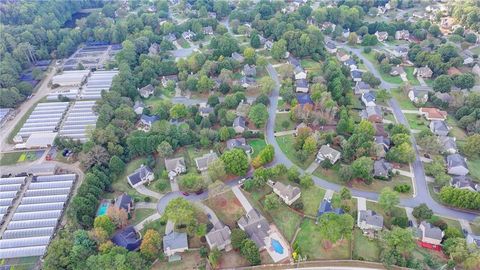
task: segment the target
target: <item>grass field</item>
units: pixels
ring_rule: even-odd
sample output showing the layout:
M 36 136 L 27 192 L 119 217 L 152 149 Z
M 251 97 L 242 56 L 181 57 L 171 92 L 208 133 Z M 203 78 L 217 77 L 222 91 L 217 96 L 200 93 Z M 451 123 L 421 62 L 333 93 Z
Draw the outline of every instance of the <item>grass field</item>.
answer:
M 178 44 L 183 48 L 189 48 L 191 47 L 189 43 L 189 42 L 182 38 L 178 39 L 177 40 Z
M 336 163 L 331 169 L 325 169 L 320 166 L 313 172 L 313 175 L 317 176 L 330 182 L 338 184 L 343 185 L 344 183 L 340 178 L 338 173 L 341 167 L 340 163 Z
M 429 126 L 428 128 L 429 122 L 422 116 L 417 114 L 405 113 L 404 115 L 408 122 L 411 129 L 422 130 L 429 130 Z
M 477 159 L 467 159 L 467 163 L 470 171 L 470 175 L 474 178 L 480 181 L 480 158 L 475 158 Z
M 352 188 L 353 188 L 366 191 L 376 192 L 380 192 L 383 188 L 388 187 L 392 188 L 392 189 L 397 185 L 403 184 L 407 184 L 411 186 L 412 182 L 410 178 L 405 176 L 399 175 L 397 176 L 393 176 L 391 181 L 385 181 L 377 179 L 373 180 L 372 184 L 368 185 L 361 181 L 355 182 L 357 181 L 352 181 L 351 184 Z M 412 193 L 412 189 L 409 193 L 401 193 L 400 196 L 403 197 L 411 197 Z
M 393 98 L 395 98 L 399 104 L 401 108 L 401 109 L 406 110 L 417 110 L 417 109 L 410 100 L 407 95 L 403 93 L 400 89 L 395 89 L 391 91 Z
M 396 207 L 392 211 L 391 215 L 387 215 L 380 205 L 379 204 L 375 202 L 367 201 L 367 209 L 372 210 L 379 214 L 383 216 L 384 220 L 384 224 L 387 228 L 391 228 L 392 224 L 392 218 L 395 217 L 407 217 L 406 211 L 404 208 Z
M 308 260 L 325 260 L 346 259 L 350 259 L 350 246 L 351 244 L 350 239 L 346 239 L 339 241 L 332 246 L 326 248 L 324 240 L 318 232 L 318 228 L 313 221 L 309 219 L 305 219 L 301 225 L 301 229 L 298 234 L 295 241 L 299 246 L 302 252 L 302 255 L 306 255 Z
M 361 230 L 355 227 L 353 235 L 353 258 L 356 259 L 362 258 L 363 260 L 370 261 L 379 261 L 380 251 L 380 245 L 378 239 L 371 239 L 365 236 Z
M 313 161 L 315 157 L 315 155 L 313 155 L 303 162 L 298 159 L 296 155 L 296 152 L 294 148 L 294 139 L 293 135 L 288 135 L 284 136 L 278 137 L 276 139 L 280 147 L 287 157 L 289 159 L 296 165 L 303 169 L 306 169 Z
M 253 152 L 252 157 L 255 157 L 265 148 L 266 144 L 265 140 L 263 139 L 252 139 L 254 140 L 249 140 L 248 143 L 253 149 Z
M 145 219 L 146 218 L 152 215 L 156 212 L 156 209 L 135 209 L 134 212 L 134 214 L 131 221 L 132 224 L 135 225 L 139 223 Z
M 0 161 L 0 165 L 4 166 L 8 165 L 12 165 L 20 162 L 31 161 L 36 160 L 37 158 L 35 151 L 30 151 L 26 152 L 16 152 L 6 153 L 2 154 Z
M 205 265 L 205 259 L 201 257 L 198 250 L 190 250 L 181 254 L 182 259 L 180 261 L 172 262 L 162 261 L 158 260 L 151 268 L 153 270 L 167 269 L 172 270 L 195 269 L 199 269 L 200 267 Z
M 205 202 L 207 206 L 208 206 L 215 212 L 219 219 L 223 221 L 227 225 L 231 227 L 229 228 L 234 228 L 236 225 L 236 223 L 245 212 L 241 204 L 236 197 L 232 191 L 229 191 L 213 197 L 208 198 Z
M 306 215 L 314 216 L 314 218 L 317 214 L 317 213 L 320 203 L 323 199 L 326 191 L 323 189 L 316 186 L 307 189 L 303 189 L 302 191 L 301 198 L 303 205 L 304 205 L 303 210 Z
M 408 82 L 411 84 L 409 85 L 417 86 L 415 85 L 420 85 L 420 83 L 416 77 L 416 76 L 413 75 L 414 68 L 412 67 L 404 67 L 404 69 L 406 73 Z
M 276 114 L 275 123 L 275 132 L 283 131 L 287 130 L 291 130 L 295 128 L 295 124 L 290 118 L 290 114 L 288 113 L 279 113 L 281 114 Z M 285 120 L 289 124 L 287 128 L 285 130 L 282 125 Z
M 462 141 L 466 139 L 467 136 L 464 130 L 459 127 L 458 126 L 457 122 L 452 116 L 448 116 L 447 119 L 447 124 L 450 128 L 451 126 L 450 135 L 455 137 L 458 141 Z

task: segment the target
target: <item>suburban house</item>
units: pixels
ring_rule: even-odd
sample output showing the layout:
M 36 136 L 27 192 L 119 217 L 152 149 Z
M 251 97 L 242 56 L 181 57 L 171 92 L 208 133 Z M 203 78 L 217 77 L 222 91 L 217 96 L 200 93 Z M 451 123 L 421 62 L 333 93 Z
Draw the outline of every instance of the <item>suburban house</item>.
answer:
M 207 233 L 205 237 L 211 251 L 213 248 L 217 248 L 219 250 L 224 250 L 228 252 L 232 249 L 231 242 L 231 231 L 229 227 L 220 222 L 218 222 L 214 224 L 212 229 Z
M 375 161 L 373 167 L 373 174 L 375 178 L 386 179 L 388 179 L 390 176 L 392 172 L 392 168 L 393 168 L 391 164 L 385 161 L 385 159 L 381 158 L 383 159 L 377 160 Z
M 429 127 L 433 134 L 440 136 L 447 136 L 449 132 L 450 129 L 444 121 L 434 120 L 430 122 Z
M 349 58 L 350 60 L 350 57 L 346 52 L 342 51 L 338 51 L 336 57 L 337 55 L 337 59 L 341 62 L 344 62 L 348 60 Z
M 415 86 L 408 92 L 408 96 L 410 100 L 414 103 L 419 104 L 425 103 L 428 101 L 428 97 L 429 87 L 421 86 Z
M 439 136 L 438 139 L 439 142 L 442 147 L 442 151 L 443 153 L 454 154 L 457 152 L 456 138 L 455 137 L 443 136 Z
M 406 74 L 402 66 L 397 65 L 397 66 L 392 67 L 392 68 L 389 74 L 392 76 L 399 76 L 405 74 Z
M 468 166 L 465 159 L 462 155 L 458 154 L 451 154 L 446 157 L 447 169 L 448 174 L 454 175 L 463 176 L 467 175 L 469 172 Z
M 408 48 L 400 46 L 397 46 L 393 51 L 393 53 L 392 51 L 393 56 L 402 58 L 406 58 L 408 54 Z
M 233 123 L 233 127 L 236 133 L 242 133 L 247 129 L 246 122 L 245 118 L 241 116 L 237 116 L 234 120 Z
M 444 235 L 444 233 L 440 228 L 436 227 L 435 227 L 431 224 L 425 221 L 422 221 L 418 228 L 418 236 L 421 242 L 427 245 L 422 245 L 422 246 L 434 249 L 436 249 L 436 246 L 440 246 Z
M 275 182 L 269 180 L 268 183 L 273 189 L 274 193 L 278 195 L 285 203 L 285 204 L 290 205 L 298 199 L 300 198 L 301 194 L 301 190 L 297 187 L 289 185 L 286 185 L 279 181 Z
M 398 40 L 408 40 L 409 38 L 409 31 L 407 30 L 398 30 L 400 31 L 396 31 L 395 35 L 395 39 Z
M 382 122 L 383 119 L 382 112 L 381 108 L 378 106 L 367 106 L 366 109 L 365 109 L 360 112 L 360 116 L 363 118 L 361 119 L 365 119 L 371 122 L 378 123 Z
M 150 84 L 147 85 L 143 87 L 138 89 L 139 94 L 144 98 L 148 98 L 152 95 L 154 94 L 155 88 L 155 87 Z
M 174 231 L 169 232 L 171 233 L 166 234 L 163 238 L 163 245 L 164 253 L 166 256 L 171 257 L 177 254 L 177 253 L 181 253 L 187 250 L 188 250 L 188 245 L 187 234 L 183 232 L 181 233 L 176 232 Z M 172 260 L 180 260 L 177 258 L 172 258 Z M 170 258 L 169 259 L 170 262 Z
M 148 51 L 149 51 L 148 54 L 149 56 L 153 56 L 158 54 L 160 52 L 160 48 L 159 44 L 155 43 L 152 43 L 149 48 Z
M 178 76 L 176 75 L 168 75 L 166 76 L 162 76 L 161 83 L 163 87 L 167 87 L 169 81 L 173 81 L 174 83 L 178 82 Z
M 236 61 L 240 63 L 243 63 L 244 61 L 244 57 L 240 54 L 236 52 L 232 53 L 231 57 Z
M 356 61 L 353 59 L 351 58 L 347 60 L 348 61 L 343 62 L 343 66 L 344 65 L 350 69 L 350 70 L 354 70 L 358 69 Z
M 214 108 L 206 106 L 200 106 L 198 110 L 200 116 L 203 117 L 207 117 L 212 113 L 214 112 Z
M 297 93 L 296 96 L 297 101 L 298 105 L 302 106 L 302 107 L 307 104 L 314 105 L 314 104 L 309 94 L 307 93 Z
M 227 149 L 230 150 L 231 150 L 235 148 L 239 148 L 243 150 L 247 153 L 252 153 L 253 150 L 252 150 L 251 146 L 247 144 L 245 138 L 232 138 L 234 139 L 227 140 L 226 145 Z
M 335 54 L 337 52 L 337 48 L 336 45 L 331 42 L 327 42 L 325 45 L 325 49 L 326 49 L 328 53 L 333 54 Z
M 170 42 L 175 42 L 177 38 L 176 37 L 173 33 L 171 33 L 167 34 L 165 37 L 164 35 L 164 39 L 165 39 Z
M 390 148 L 390 140 L 388 137 L 380 136 L 375 136 L 374 139 L 374 145 L 376 156 L 383 158 L 385 157 L 387 152 Z
M 151 116 L 143 114 L 142 114 L 140 118 L 139 124 L 139 128 L 145 131 L 149 131 L 153 124 L 159 120 L 158 116 Z
M 371 87 L 369 84 L 362 81 L 358 82 L 357 82 L 354 89 L 354 94 L 356 95 L 360 95 L 368 92 L 373 89 Z
M 295 80 L 305 79 L 307 78 L 307 74 L 305 70 L 300 66 L 297 66 L 294 68 Z
M 440 110 L 437 108 L 427 108 L 423 107 L 419 109 L 420 114 L 424 115 L 427 120 L 432 121 L 436 120 L 438 121 L 442 121 L 446 120 L 448 113 L 445 111 Z
M 126 213 L 130 215 L 132 210 L 134 209 L 134 205 L 133 200 L 128 194 L 124 193 L 123 193 L 115 199 L 114 207 L 115 207 L 118 209 L 123 209 Z
M 327 22 L 322 23 L 321 28 L 322 31 L 324 31 L 328 29 L 329 28 L 331 28 L 333 30 L 335 29 L 336 25 L 333 23 L 327 21 Z
M 375 92 L 371 91 L 370 91 L 363 94 L 362 93 L 361 99 L 365 106 L 369 107 L 370 106 L 376 106 L 375 100 L 376 102 L 376 97 Z
M 334 164 L 338 161 L 341 156 L 341 153 L 338 151 L 330 147 L 329 144 L 325 144 L 327 145 L 322 145 L 318 152 L 316 157 L 316 161 L 319 163 L 326 159 L 329 159 L 332 164 Z
M 377 36 L 378 41 L 382 42 L 386 40 L 388 37 L 388 33 L 384 31 L 379 32 L 378 30 L 375 34 L 376 38 Z
M 182 35 L 183 39 L 188 40 L 189 40 L 196 36 L 196 35 L 193 31 L 189 30 L 187 31 L 182 33 Z
M 141 238 L 139 234 L 135 230 L 133 226 L 128 226 L 115 233 L 111 240 L 115 245 L 120 246 L 128 250 L 129 251 L 135 251 L 139 249 L 141 244 Z
M 183 157 L 178 157 L 180 158 L 165 159 L 165 166 L 166 170 L 168 173 L 169 178 L 172 179 L 178 175 L 186 172 L 187 168 L 186 167 L 185 161 Z
M 468 176 L 453 176 L 451 180 L 450 185 L 456 188 L 462 189 L 466 189 L 475 192 L 480 191 L 480 185 L 477 183 L 473 182 L 471 178 Z
M 267 40 L 264 45 L 264 49 L 269 50 L 271 50 L 273 46 L 273 42 L 269 40 Z
M 253 65 L 245 64 L 243 68 L 242 73 L 244 76 L 251 77 L 255 77 L 256 75 L 256 69 L 255 65 Z
M 242 100 L 238 105 L 236 109 L 236 115 L 238 116 L 247 117 L 249 111 L 251 106 L 250 105 L 248 102 Z
M 328 213 L 343 214 L 343 209 L 341 208 L 332 208 L 332 206 L 330 200 L 324 199 L 321 204 L 318 211 L 317 216 L 318 217 L 319 217 L 324 214 Z
M 206 35 L 213 35 L 214 33 L 212 26 L 205 26 L 207 27 L 203 27 L 203 33 Z
M 310 90 L 309 89 L 308 83 L 306 79 L 299 79 L 295 81 L 296 92 L 306 93 Z
M 290 53 L 290 55 L 287 60 L 288 63 L 294 66 L 294 67 L 301 66 L 300 61 L 292 55 Z
M 150 182 L 155 179 L 154 178 L 154 174 L 152 170 L 149 167 L 142 164 L 140 167 L 131 174 L 127 176 L 127 179 L 129 183 L 132 187 L 136 187 Z
M 143 114 L 144 106 L 143 102 L 138 100 L 134 103 L 133 109 L 137 115 L 141 115 Z
M 264 249 L 266 246 L 266 241 L 269 235 L 270 231 L 270 226 L 266 218 L 262 216 L 258 210 L 253 207 L 246 215 L 241 217 L 237 223 L 240 229 L 246 232 L 250 239 L 254 241 L 257 246 L 260 250 Z
M 431 78 L 433 74 L 433 72 L 428 66 L 424 66 L 426 67 L 415 68 L 413 74 L 414 75 L 416 75 L 418 77 L 427 78 Z
M 207 153 L 200 157 L 194 159 L 198 170 L 202 172 L 207 170 L 209 165 L 214 161 L 218 159 L 218 157 L 216 153 L 212 151 L 208 153 Z
M 254 77 L 244 76 L 240 79 L 240 85 L 245 88 L 247 88 L 255 85 L 256 83 L 256 81 Z
M 352 70 L 351 72 L 351 76 L 354 82 L 358 82 L 363 80 L 362 79 L 363 72 L 359 70 Z
M 383 229 L 383 216 L 382 216 L 371 210 L 362 210 L 358 212 L 357 221 L 357 226 L 365 232 L 370 231 L 379 231 Z

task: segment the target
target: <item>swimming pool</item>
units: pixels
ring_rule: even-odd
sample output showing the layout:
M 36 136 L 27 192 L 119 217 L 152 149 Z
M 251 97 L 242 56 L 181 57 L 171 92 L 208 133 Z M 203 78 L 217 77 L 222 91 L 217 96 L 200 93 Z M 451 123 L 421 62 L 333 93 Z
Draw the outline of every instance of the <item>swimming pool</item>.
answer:
M 101 216 L 106 214 L 109 206 L 109 203 L 107 202 L 102 202 L 99 207 L 97 212 L 97 216 Z
M 284 250 L 283 246 L 281 244 L 278 240 L 272 238 L 271 241 L 271 245 L 275 251 L 275 252 L 279 254 L 283 254 Z

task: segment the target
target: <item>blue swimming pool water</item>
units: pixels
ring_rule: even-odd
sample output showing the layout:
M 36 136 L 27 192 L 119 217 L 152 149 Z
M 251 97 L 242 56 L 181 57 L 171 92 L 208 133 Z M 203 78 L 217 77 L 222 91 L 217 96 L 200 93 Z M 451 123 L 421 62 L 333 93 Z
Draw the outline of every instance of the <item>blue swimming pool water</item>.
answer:
M 271 239 L 271 244 L 274 249 L 276 253 L 281 254 L 283 254 L 284 250 L 283 246 L 281 244 L 278 240 L 274 239 Z
M 97 212 L 97 216 L 101 216 L 106 214 L 107 212 L 108 206 L 109 208 L 109 203 L 105 202 L 103 202 L 99 207 L 98 211 Z

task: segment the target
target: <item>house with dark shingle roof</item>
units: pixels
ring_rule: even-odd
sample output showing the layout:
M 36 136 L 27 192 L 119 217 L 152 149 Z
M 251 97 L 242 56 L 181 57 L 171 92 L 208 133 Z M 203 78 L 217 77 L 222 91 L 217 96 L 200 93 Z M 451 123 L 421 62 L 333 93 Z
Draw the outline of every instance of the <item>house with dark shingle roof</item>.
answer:
M 360 95 L 368 92 L 372 90 L 371 86 L 369 84 L 362 81 L 358 82 L 357 82 L 354 89 L 354 94 L 356 95 Z
M 358 212 L 357 221 L 357 226 L 364 231 L 379 231 L 383 229 L 383 216 L 382 216 L 371 210 L 362 210 Z
M 293 65 L 294 67 L 301 66 L 300 61 L 295 57 L 291 54 L 290 55 L 287 60 L 289 64 Z
M 471 178 L 468 176 L 453 176 L 451 180 L 450 185 L 456 188 L 462 189 L 466 189 L 475 192 L 480 191 L 480 185 L 477 183 L 473 182 Z
M 253 65 L 245 64 L 243 68 L 242 73 L 244 76 L 251 77 L 255 77 L 256 75 L 256 69 L 255 65 Z
M 337 48 L 335 44 L 331 42 L 327 42 L 325 45 L 325 49 L 331 54 L 335 54 L 337 52 Z
M 417 104 L 426 103 L 428 100 L 428 93 L 430 90 L 431 89 L 427 86 L 415 86 L 408 92 L 408 96 L 411 101 Z
M 141 167 L 136 170 L 131 174 L 127 176 L 127 179 L 129 183 L 132 187 L 136 187 L 150 182 L 155 179 L 154 178 L 154 174 L 152 170 L 149 167 L 142 164 Z
M 390 140 L 388 137 L 382 136 L 375 136 L 374 139 L 374 144 L 375 152 L 377 157 L 383 158 L 385 157 L 387 152 L 390 148 Z
M 250 145 L 248 145 L 245 139 L 246 138 L 235 138 L 227 140 L 226 145 L 228 150 L 233 150 L 231 149 L 239 148 L 243 150 L 247 153 L 252 153 L 253 150 L 252 149 Z
M 123 247 L 129 251 L 135 251 L 139 249 L 141 244 L 141 240 L 140 236 L 135 230 L 133 226 L 129 226 L 115 233 L 111 240 L 115 245 Z
M 455 137 L 443 136 L 438 136 L 438 140 L 440 144 L 442 147 L 442 151 L 443 153 L 454 154 L 457 152 L 456 138 Z
M 362 78 L 363 72 L 359 70 L 352 70 L 351 72 L 351 76 L 353 80 L 353 81 L 357 82 L 362 81 Z
M 244 61 L 244 57 L 240 54 L 237 52 L 233 52 L 231 56 L 234 60 L 240 63 L 243 63 Z
M 375 178 L 384 179 L 388 179 L 390 176 L 392 172 L 392 168 L 393 168 L 391 164 L 387 162 L 386 161 L 385 159 L 375 160 L 373 167 L 373 174 Z
M 239 133 L 243 133 L 247 128 L 246 124 L 246 120 L 245 118 L 241 116 L 237 116 L 234 120 L 233 123 L 233 127 L 237 134 Z
M 257 209 L 253 208 L 253 209 L 249 211 L 246 215 L 240 218 L 237 223 L 240 229 L 246 232 L 250 239 L 255 242 L 256 246 L 261 250 L 267 247 L 266 241 L 268 238 L 270 231 L 270 226 L 268 222 L 265 217 L 261 215 Z
M 159 120 L 159 117 L 157 116 L 151 116 L 143 114 L 142 115 L 140 119 L 140 122 L 144 127 L 147 130 L 149 130 L 153 124 L 154 123 Z
M 220 222 L 215 224 L 214 224 L 213 228 L 207 233 L 205 237 L 209 246 L 210 250 L 214 248 L 216 248 L 219 250 L 224 250 L 228 252 L 232 249 L 231 242 L 231 231 L 229 227 Z
M 342 214 L 344 213 L 342 209 L 343 208 L 332 208 L 331 202 L 329 200 L 325 199 L 324 199 L 321 204 L 318 211 L 317 216 L 317 217 L 321 217 L 320 216 L 327 213 Z
M 133 199 L 128 195 L 129 194 L 123 193 L 115 199 L 115 201 L 114 206 L 118 209 L 123 209 L 128 214 L 132 213 L 131 212 L 134 208 Z
M 363 94 L 362 93 L 361 99 L 365 106 L 376 106 L 375 100 L 376 102 L 376 96 L 375 92 L 371 91 L 370 91 Z
M 165 168 L 168 173 L 169 178 L 172 179 L 176 176 L 180 174 L 185 173 L 187 168 L 186 167 L 185 161 L 183 157 L 178 157 L 180 158 L 165 159 Z
M 469 171 L 467 164 L 464 157 L 462 155 L 458 154 L 451 154 L 446 157 L 447 169 L 448 174 L 463 176 L 468 175 Z
M 153 85 L 149 84 L 143 87 L 138 89 L 139 94 L 144 98 L 148 98 L 152 95 L 154 94 L 155 88 Z

